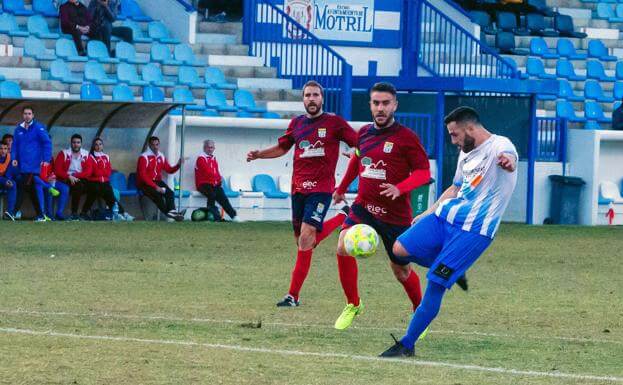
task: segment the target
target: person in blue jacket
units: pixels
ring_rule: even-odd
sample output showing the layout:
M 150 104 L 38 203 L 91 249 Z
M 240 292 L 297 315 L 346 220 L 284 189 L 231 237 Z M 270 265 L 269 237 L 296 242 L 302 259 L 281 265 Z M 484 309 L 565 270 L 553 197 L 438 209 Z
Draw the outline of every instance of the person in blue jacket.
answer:
M 11 158 L 14 166 L 19 169 L 17 196 L 15 210 L 20 210 L 25 191 L 30 191 L 33 204 L 37 215 L 35 221 L 45 221 L 44 208 L 44 201 L 43 186 L 35 181 L 35 176 L 40 175 L 42 167 L 47 170 L 50 166 L 49 161 L 52 157 L 52 143 L 45 126 L 34 119 L 34 111 L 32 106 L 26 106 L 22 109 L 23 117 L 23 121 L 16 126 L 14 133 L 14 139 L 11 151 Z

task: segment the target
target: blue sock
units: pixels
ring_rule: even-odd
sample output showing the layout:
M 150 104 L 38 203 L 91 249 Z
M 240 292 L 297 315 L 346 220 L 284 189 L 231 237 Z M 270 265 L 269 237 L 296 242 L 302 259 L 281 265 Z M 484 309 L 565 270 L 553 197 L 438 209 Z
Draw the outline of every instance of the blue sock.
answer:
M 419 337 L 430 324 L 439 312 L 442 300 L 446 290 L 445 287 L 434 282 L 429 281 L 422 301 L 414 313 L 410 323 L 407 329 L 406 335 L 401 339 L 401 343 L 406 347 L 412 349 Z

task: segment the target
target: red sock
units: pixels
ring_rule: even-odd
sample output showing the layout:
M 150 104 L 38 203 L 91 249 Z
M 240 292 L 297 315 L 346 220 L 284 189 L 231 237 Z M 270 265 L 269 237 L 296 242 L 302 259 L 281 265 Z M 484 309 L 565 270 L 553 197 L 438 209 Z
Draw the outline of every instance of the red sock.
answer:
M 316 246 L 323 240 L 329 236 L 333 231 L 343 224 L 346 217 L 345 213 L 340 213 L 328 220 L 323 223 L 322 230 L 321 232 L 317 233 L 316 238 Z
M 357 263 L 354 257 L 337 254 L 338 269 L 339 273 L 339 278 L 348 302 L 354 304 L 355 306 L 359 306 L 360 300 L 358 292 L 358 270 Z
M 401 282 L 405 290 L 413 305 L 413 310 L 415 311 L 419 305 L 422 299 L 422 295 L 419 276 L 411 269 L 408 278 L 403 282 Z
M 290 288 L 289 289 L 289 294 L 293 296 L 297 301 L 298 299 L 300 290 L 308 274 L 310 268 L 313 249 L 308 250 L 298 250 L 296 262 L 294 267 L 292 271 Z

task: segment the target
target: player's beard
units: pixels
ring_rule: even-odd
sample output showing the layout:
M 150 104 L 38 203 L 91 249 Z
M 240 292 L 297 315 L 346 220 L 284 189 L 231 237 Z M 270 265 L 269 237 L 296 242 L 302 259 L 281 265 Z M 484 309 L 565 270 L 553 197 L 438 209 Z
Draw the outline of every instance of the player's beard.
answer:
M 464 139 L 463 144 L 460 149 L 464 152 L 467 153 L 471 152 L 475 147 L 475 139 L 467 134 L 465 134 L 465 138 Z
M 318 114 L 322 107 L 322 105 L 317 105 L 316 103 L 310 102 L 310 103 L 304 106 L 307 113 L 308 114 L 311 116 Z M 313 107 L 313 111 L 312 109 Z
M 385 119 L 382 124 L 381 124 L 377 118 L 379 116 L 375 116 L 374 118 L 374 122 L 377 128 L 385 128 L 389 126 L 393 121 L 394 119 L 394 115 L 392 114 L 394 113 L 382 116 L 382 118 L 386 118 Z

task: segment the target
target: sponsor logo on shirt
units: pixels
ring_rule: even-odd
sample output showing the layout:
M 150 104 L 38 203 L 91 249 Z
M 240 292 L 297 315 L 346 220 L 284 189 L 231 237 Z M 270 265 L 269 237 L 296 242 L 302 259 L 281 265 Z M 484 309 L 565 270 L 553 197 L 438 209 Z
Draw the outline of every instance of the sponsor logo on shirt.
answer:
M 326 136 L 327 129 L 325 128 L 319 128 L 318 131 L 318 137 L 321 138 L 325 138 Z
M 302 158 L 321 157 L 325 156 L 325 151 L 323 146 L 323 142 L 319 140 L 312 144 L 308 140 L 304 140 L 299 143 L 299 148 L 303 150 L 303 153 L 298 157 Z
M 394 144 L 392 143 L 394 142 L 386 142 L 384 143 L 383 152 L 386 153 L 391 153 Z
M 366 210 L 372 214 L 381 215 L 383 215 L 387 213 L 387 211 L 384 207 L 378 206 L 368 203 L 367 205 L 366 203 Z
M 316 187 L 317 186 L 317 182 L 315 181 L 305 181 L 302 183 L 302 187 L 305 189 L 312 189 Z
M 386 166 L 386 163 L 382 160 L 377 161 L 379 162 L 374 163 L 370 157 L 365 157 L 361 159 L 361 163 L 364 167 L 364 169 L 360 176 L 371 179 L 386 180 L 386 170 L 380 167 Z

